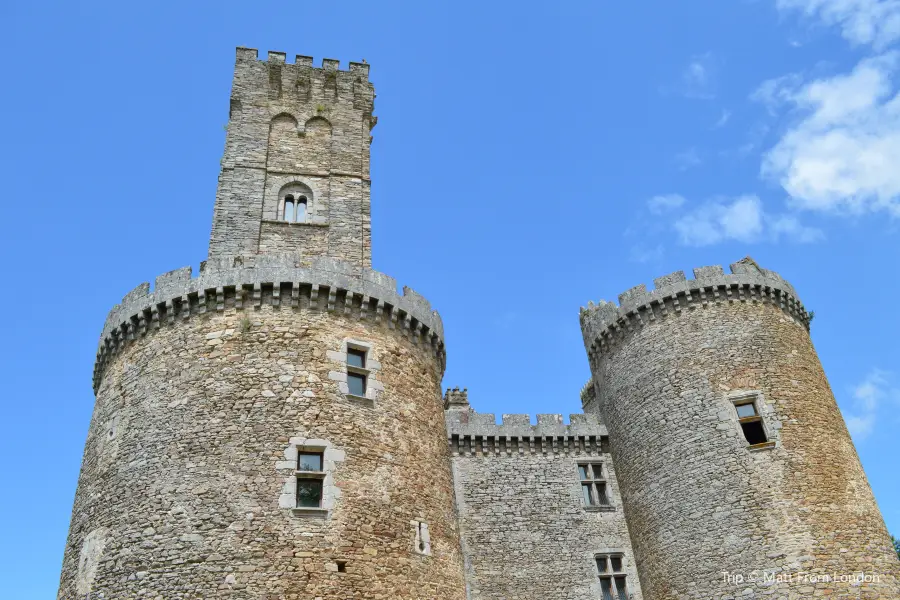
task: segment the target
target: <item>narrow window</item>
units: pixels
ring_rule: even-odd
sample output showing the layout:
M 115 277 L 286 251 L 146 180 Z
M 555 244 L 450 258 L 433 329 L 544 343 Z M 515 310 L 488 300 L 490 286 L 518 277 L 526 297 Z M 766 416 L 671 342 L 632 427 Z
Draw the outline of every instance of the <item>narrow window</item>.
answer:
M 307 199 L 305 196 L 301 196 L 297 199 L 296 212 L 296 222 L 306 222 L 307 204 Z
M 735 401 L 735 407 L 740 425 L 746 440 L 751 447 L 768 444 L 768 439 L 763 424 L 762 419 L 757 409 L 756 403 L 754 398 L 744 398 Z
M 347 382 L 350 394 L 357 396 L 365 396 L 366 392 L 368 371 L 366 367 L 366 351 L 353 348 L 347 348 Z
M 294 208 L 294 201 L 293 196 L 289 195 L 284 198 L 284 207 L 283 211 L 282 220 L 289 222 L 293 222 L 295 213 Z
M 602 596 L 603 600 L 627 600 L 628 596 L 626 578 L 624 571 L 624 565 L 623 556 L 619 554 L 601 554 L 595 556 L 596 564 L 601 587 Z
M 298 456 L 296 475 L 297 479 L 297 508 L 322 508 L 323 486 L 325 474 L 323 468 L 323 452 L 300 450 Z
M 579 478 L 581 483 L 583 505 L 587 507 L 609 507 L 610 503 L 607 491 L 607 482 L 606 482 L 602 463 L 581 463 L 577 465 Z

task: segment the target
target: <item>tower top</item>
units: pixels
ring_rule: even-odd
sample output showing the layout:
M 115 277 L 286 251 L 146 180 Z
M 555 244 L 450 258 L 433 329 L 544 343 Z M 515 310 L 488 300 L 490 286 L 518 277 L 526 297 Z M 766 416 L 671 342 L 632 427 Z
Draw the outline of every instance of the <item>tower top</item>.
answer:
M 236 54 L 226 141 L 215 206 L 209 250 L 210 258 L 244 255 L 298 253 L 307 258 L 328 257 L 367 267 L 371 266 L 370 191 L 369 159 L 370 131 L 377 119 L 373 116 L 374 89 L 368 78 L 369 64 L 351 61 L 348 70 L 341 70 L 339 60 L 323 59 L 320 67 L 313 66 L 313 58 L 299 54 L 288 64 L 285 52 L 268 51 L 267 60 L 259 60 L 257 49 L 238 47 Z

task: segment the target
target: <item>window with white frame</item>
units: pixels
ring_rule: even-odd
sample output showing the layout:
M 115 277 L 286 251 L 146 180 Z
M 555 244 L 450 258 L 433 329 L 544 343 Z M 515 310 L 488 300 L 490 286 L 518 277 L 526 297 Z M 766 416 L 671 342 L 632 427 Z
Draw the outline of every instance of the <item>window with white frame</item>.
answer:
M 624 568 L 624 555 L 620 554 L 597 554 L 595 559 L 601 590 L 603 600 L 627 600 L 628 596 L 626 576 Z
M 582 500 L 585 507 L 593 507 L 597 508 L 610 507 L 609 492 L 605 474 L 605 469 L 602 462 L 582 462 L 577 464 L 577 468 L 581 486 Z
M 367 368 L 367 353 L 365 349 L 357 348 L 348 345 L 346 362 L 347 370 L 347 383 L 350 395 L 365 397 L 367 388 L 369 371 Z
M 298 449 L 298 455 L 296 473 L 296 508 L 323 508 L 323 492 L 325 475 L 324 466 L 324 452 L 319 450 Z

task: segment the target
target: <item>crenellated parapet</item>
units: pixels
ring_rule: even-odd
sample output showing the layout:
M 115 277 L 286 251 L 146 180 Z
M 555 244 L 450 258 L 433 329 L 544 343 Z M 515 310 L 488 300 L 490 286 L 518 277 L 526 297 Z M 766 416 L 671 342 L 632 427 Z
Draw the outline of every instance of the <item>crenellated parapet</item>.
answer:
M 585 346 L 591 358 L 622 339 L 627 332 L 686 309 L 695 309 L 723 302 L 755 302 L 768 303 L 778 307 L 808 330 L 810 317 L 792 286 L 777 273 L 760 267 L 752 258 L 748 257 L 730 265 L 731 273 L 727 275 L 721 266 L 700 267 L 693 270 L 694 279 L 688 279 L 682 270 L 654 280 L 654 289 L 649 291 L 643 283 L 619 295 L 619 304 L 603 301 L 580 308 L 580 320 Z
M 270 100 L 316 101 L 321 102 L 345 101 L 371 114 L 375 91 L 369 80 L 369 64 L 362 62 L 350 62 L 347 69 L 340 69 L 340 60 L 324 58 L 319 66 L 315 66 L 313 56 L 296 55 L 293 62 L 288 62 L 286 52 L 268 51 L 265 61 L 260 59 L 257 49 L 238 47 L 236 51 L 236 69 L 238 76 L 235 80 L 234 97 L 261 94 Z
M 508 456 L 530 454 L 597 454 L 604 451 L 607 435 L 606 427 L 600 423 L 597 416 L 592 414 L 570 414 L 570 423 L 565 425 L 562 414 L 537 414 L 537 424 L 531 424 L 531 416 L 527 414 L 503 414 L 501 423 L 497 424 L 495 413 L 477 413 L 466 404 L 447 402 L 459 399 L 458 389 L 448 391 L 445 401 L 445 420 L 452 454 L 458 456 Z
M 363 320 L 370 320 L 400 331 L 412 341 L 430 346 L 444 365 L 445 357 L 442 320 L 427 299 L 407 286 L 398 294 L 396 280 L 380 272 L 330 258 L 304 259 L 298 254 L 221 257 L 202 263 L 199 276 L 193 278 L 190 266 L 159 275 L 152 290 L 149 283 L 142 283 L 127 294 L 108 314 L 100 339 L 94 371 L 94 390 L 98 388 L 106 363 L 129 343 L 162 327 L 202 315 L 232 309 L 253 311 L 265 304 L 289 310 L 317 310 L 340 313 Z

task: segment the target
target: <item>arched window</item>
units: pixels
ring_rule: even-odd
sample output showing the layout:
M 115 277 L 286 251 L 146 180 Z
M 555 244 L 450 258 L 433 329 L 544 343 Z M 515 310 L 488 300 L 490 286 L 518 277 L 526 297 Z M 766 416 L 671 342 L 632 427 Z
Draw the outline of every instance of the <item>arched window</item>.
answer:
M 279 194 L 279 202 L 277 218 L 282 221 L 293 223 L 302 223 L 308 221 L 309 211 L 312 199 L 312 192 L 310 188 L 301 183 L 291 183 L 282 188 Z
M 282 220 L 290 222 L 294 221 L 295 212 L 294 205 L 294 199 L 292 195 L 288 195 L 284 197 L 282 216 Z
M 304 196 L 300 196 L 297 198 L 296 211 L 296 222 L 306 222 L 307 204 L 307 198 Z

